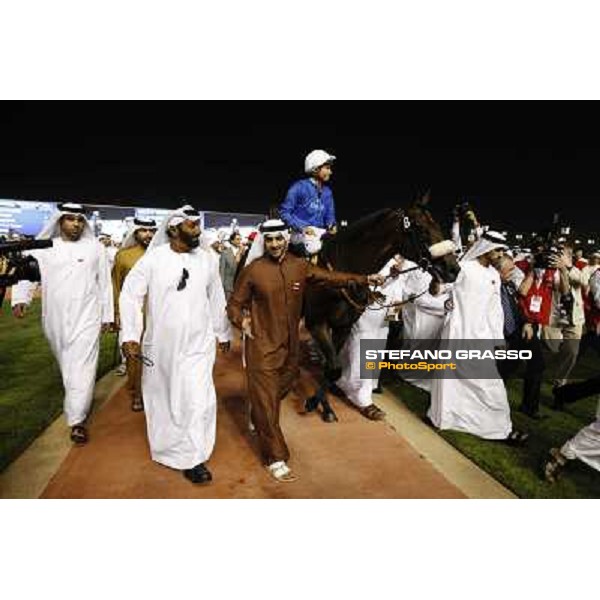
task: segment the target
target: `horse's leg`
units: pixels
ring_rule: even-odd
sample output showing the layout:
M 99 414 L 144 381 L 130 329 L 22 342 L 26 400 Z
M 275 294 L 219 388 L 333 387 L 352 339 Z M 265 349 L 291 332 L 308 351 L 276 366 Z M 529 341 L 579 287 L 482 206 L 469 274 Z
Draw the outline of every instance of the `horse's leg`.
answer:
M 339 421 L 329 402 L 326 395 L 326 390 L 329 386 L 327 381 L 324 386 L 321 386 L 320 390 L 319 390 L 322 395 L 321 402 L 322 408 L 322 412 L 321 416 L 323 421 L 328 422 L 334 422 Z
M 320 385 L 314 395 L 309 398 L 305 401 L 305 408 L 306 412 L 312 412 L 316 410 L 322 402 L 325 391 L 324 386 Z
M 337 421 L 337 417 L 327 399 L 326 394 L 330 381 L 330 376 L 335 365 L 336 358 L 330 331 L 326 323 L 322 323 L 310 329 L 313 337 L 323 352 L 326 360 L 325 369 L 325 377 L 315 395 L 308 399 L 305 404 L 306 412 L 314 411 L 320 403 L 322 407 L 322 419 L 326 422 L 332 422 Z
M 343 346 L 349 335 L 351 330 L 351 326 L 342 326 L 340 327 L 332 328 L 332 342 L 334 350 L 334 361 L 330 373 L 331 377 L 327 377 L 329 392 L 338 397 L 345 397 L 345 393 L 338 386 L 336 382 L 341 375 L 342 369 L 340 361 L 340 354 Z
M 316 410 L 320 404 L 322 408 L 321 415 L 322 420 L 326 422 L 332 422 L 339 421 L 329 402 L 326 397 L 326 393 L 328 389 L 328 383 L 324 382 L 319 387 L 313 396 L 312 396 L 305 401 L 305 408 L 306 412 L 312 412 Z

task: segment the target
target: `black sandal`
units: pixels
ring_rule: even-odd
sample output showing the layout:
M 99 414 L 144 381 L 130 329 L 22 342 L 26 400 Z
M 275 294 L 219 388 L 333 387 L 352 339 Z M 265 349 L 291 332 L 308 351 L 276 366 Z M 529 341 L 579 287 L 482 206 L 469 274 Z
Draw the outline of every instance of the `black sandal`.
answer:
M 76 425 L 71 428 L 70 440 L 77 445 L 83 445 L 87 443 L 89 438 L 87 431 L 85 427 L 81 425 Z
M 515 430 L 513 430 L 505 440 L 507 444 L 514 446 L 521 446 L 525 445 L 530 436 L 526 433 Z

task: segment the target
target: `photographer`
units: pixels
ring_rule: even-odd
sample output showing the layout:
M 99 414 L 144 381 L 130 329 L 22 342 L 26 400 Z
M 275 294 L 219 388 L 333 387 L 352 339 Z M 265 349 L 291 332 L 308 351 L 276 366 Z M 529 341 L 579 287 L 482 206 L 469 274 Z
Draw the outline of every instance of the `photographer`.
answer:
M 581 290 L 581 273 L 572 263 L 572 247 L 566 243 L 563 247 L 539 245 L 533 259 L 533 267 L 524 280 L 519 290 L 523 298 L 522 305 L 529 320 L 542 326 L 542 338 L 550 351 L 559 354 L 560 360 L 555 375 L 555 386 L 564 385 L 575 364 L 578 355 L 584 320 L 583 304 Z
M 14 285 L 20 280 L 27 280 L 31 282 L 40 282 L 40 273 L 37 261 L 30 256 L 24 255 L 23 253 L 30 250 L 46 248 L 52 245 L 51 241 L 14 240 L 8 241 L 0 235 L 0 308 L 2 307 L 5 295 L 8 288 Z
M 99 350 L 100 332 L 110 328 L 113 318 L 112 286 L 106 252 L 94 237 L 92 229 L 84 214 L 83 206 L 76 204 L 64 204 L 50 219 L 37 239 L 53 240 L 52 248 L 31 251 L 31 255 L 38 262 L 42 280 L 42 327 L 59 365 L 65 390 L 64 408 L 71 431 L 71 440 L 77 444 L 87 443 L 88 437 L 85 422 L 91 408 Z M 13 288 L 12 303 L 14 317 L 24 318 L 26 306 L 31 302 L 31 282 L 21 281 Z

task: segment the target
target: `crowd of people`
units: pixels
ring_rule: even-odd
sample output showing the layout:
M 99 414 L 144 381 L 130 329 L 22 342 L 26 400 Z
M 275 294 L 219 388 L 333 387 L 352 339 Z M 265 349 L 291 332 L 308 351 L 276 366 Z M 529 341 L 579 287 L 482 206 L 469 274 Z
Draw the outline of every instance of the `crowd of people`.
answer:
M 119 245 L 107 236 L 95 237 L 82 205 L 63 203 L 37 237 L 54 241 L 52 248 L 31 251 L 41 270 L 42 326 L 59 365 L 65 390 L 64 410 L 74 444 L 86 444 L 101 332 L 118 331 L 132 411 L 144 411 L 152 460 L 182 472 L 192 483 L 208 483 L 213 477 L 207 465 L 215 445 L 217 399 L 212 373 L 217 354 L 229 352 L 236 327 L 241 333 L 252 425 L 267 472 L 278 482 L 294 482 L 298 477 L 289 464 L 290 452 L 279 422 L 280 404 L 299 376 L 300 332 L 306 290 L 312 286 L 376 288 L 385 295 L 388 311 L 365 310 L 355 323 L 340 353 L 342 372 L 336 386 L 367 420 L 383 420 L 386 414 L 373 403 L 373 393 L 381 392 L 381 381 L 360 377 L 360 339 L 379 339 L 414 350 L 424 343 L 446 340 L 493 340 L 497 347 L 530 351 L 530 360 L 498 360 L 496 376 L 483 379 L 461 377 L 420 379 L 416 373 L 402 375 L 406 382 L 425 390 L 432 396 L 427 419 L 436 428 L 467 432 L 478 437 L 518 445 L 527 444 L 528 433 L 514 429 L 504 381 L 521 372 L 524 384 L 520 409 L 529 419 L 540 420 L 540 392 L 548 352 L 558 355 L 558 367 L 553 373 L 554 409 L 600 390 L 600 377 L 590 382 L 568 382 L 580 352 L 589 347 L 600 350 L 600 252 L 585 254 L 565 237 L 548 235 L 527 248 L 510 247 L 503 235 L 479 223 L 471 207 L 457 205 L 452 228 L 453 249 L 461 267 L 455 283 L 442 283 L 402 255 L 395 255 L 377 274 L 344 273 L 318 267 L 314 259 L 326 237 L 337 235 L 334 198 L 329 184 L 336 156 L 317 149 L 305 157 L 305 177 L 291 185 L 275 218 L 264 221 L 245 240 L 239 231 L 201 231 L 199 211 L 188 205 L 173 211 L 160 223 L 137 218 Z M 543 476 L 553 482 L 568 461 L 576 458 L 600 471 L 600 403 L 598 419 L 562 446 L 550 449 Z M 12 288 L 13 314 L 23 319 L 37 284 L 23 280 Z

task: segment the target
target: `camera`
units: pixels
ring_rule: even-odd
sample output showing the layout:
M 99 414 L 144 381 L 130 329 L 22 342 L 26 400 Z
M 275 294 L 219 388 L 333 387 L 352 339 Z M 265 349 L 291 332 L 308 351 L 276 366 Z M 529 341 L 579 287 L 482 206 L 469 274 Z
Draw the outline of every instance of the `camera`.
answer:
M 462 221 L 466 219 L 469 220 L 469 213 L 474 214 L 474 209 L 468 201 L 456 204 L 453 210 L 454 216 Z
M 41 279 L 38 262 L 34 257 L 22 254 L 31 250 L 50 248 L 53 244 L 51 240 L 30 240 L 3 242 L 0 237 L 0 307 L 4 298 L 5 288 L 12 286 L 21 280 L 40 281 Z
M 545 246 L 545 248 L 533 255 L 533 264 L 534 268 L 545 268 L 543 269 L 553 268 L 550 263 L 551 259 L 560 257 L 561 253 L 561 249 L 555 245 Z
M 538 246 L 538 251 L 533 256 L 533 266 L 537 269 L 551 269 L 555 268 L 551 263 L 552 259 L 558 259 L 562 253 L 562 249 L 558 246 L 554 244 L 547 244 L 543 243 Z
M 572 293 L 568 292 L 567 294 L 561 294 L 558 305 L 559 317 L 559 323 L 564 326 L 574 326 L 573 317 L 574 299 Z

